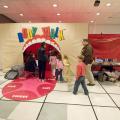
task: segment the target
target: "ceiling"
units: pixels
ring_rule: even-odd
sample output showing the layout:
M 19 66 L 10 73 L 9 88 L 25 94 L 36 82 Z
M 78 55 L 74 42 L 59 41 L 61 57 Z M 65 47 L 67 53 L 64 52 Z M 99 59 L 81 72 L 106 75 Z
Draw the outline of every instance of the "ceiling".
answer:
M 6 16 L 2 14 L 0 14 L 0 23 L 14 23 L 16 22 Z
M 0 0 L 0 14 L 2 14 L 6 16 L 14 21 L 19 22 L 28 22 L 30 21 L 34 23 L 35 22 L 57 22 L 61 21 L 66 23 L 81 22 L 88 22 L 88 23 L 92 20 L 96 21 L 93 23 L 98 24 L 120 24 L 120 0 L 101 0 L 100 6 L 98 7 L 94 7 L 93 5 L 95 0 Z M 106 3 L 110 3 L 113 4 L 109 7 L 106 6 Z M 54 9 L 53 5 L 55 3 L 59 6 L 55 8 Z M 98 16 L 96 16 L 97 11 L 98 12 L 102 13 Z M 24 16 L 20 16 L 19 14 L 23 12 Z M 8 7 L 7 9 L 2 6 L 7 5 Z M 55 15 L 58 13 L 62 14 L 59 16 Z

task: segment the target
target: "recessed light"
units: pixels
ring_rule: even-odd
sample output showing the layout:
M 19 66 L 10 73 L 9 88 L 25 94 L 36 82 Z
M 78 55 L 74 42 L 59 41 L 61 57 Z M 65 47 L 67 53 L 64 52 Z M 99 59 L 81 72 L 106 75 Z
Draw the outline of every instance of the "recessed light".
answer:
M 2 7 L 7 8 L 9 7 L 5 5 Z
M 94 21 L 92 20 L 89 22 L 94 23 Z
M 101 14 L 99 12 L 95 14 L 98 16 Z
M 57 13 L 57 16 L 60 16 L 60 13 Z
M 57 4 L 53 4 L 53 7 L 57 7 L 58 5 Z
M 23 16 L 22 12 L 21 14 L 18 15 Z
M 111 3 L 107 3 L 106 6 L 109 7 L 111 6 Z

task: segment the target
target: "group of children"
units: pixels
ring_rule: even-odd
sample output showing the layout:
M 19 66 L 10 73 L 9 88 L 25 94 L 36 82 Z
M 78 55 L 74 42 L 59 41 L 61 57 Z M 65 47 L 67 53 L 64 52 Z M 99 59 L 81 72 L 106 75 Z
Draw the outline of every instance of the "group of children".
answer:
M 58 80 L 58 76 L 60 76 L 60 81 L 63 82 L 64 80 L 62 74 L 63 70 L 64 72 L 65 79 L 69 86 L 71 84 L 70 73 L 70 63 L 68 58 L 65 54 L 63 57 L 63 61 L 60 55 L 56 56 L 54 53 L 54 51 L 50 56 L 50 62 L 49 62 L 51 65 L 53 76 L 56 76 L 56 80 Z M 78 63 L 76 69 L 76 80 L 74 86 L 73 94 L 76 95 L 78 91 L 79 85 L 81 84 L 83 89 L 84 89 L 85 96 L 86 95 L 90 94 L 89 93 L 88 90 L 86 86 L 85 79 L 85 64 L 83 63 L 84 57 L 82 56 L 78 56 Z
M 52 51 L 49 57 L 49 63 L 51 66 L 51 67 L 53 78 L 54 76 L 57 81 L 60 80 L 60 82 L 64 82 L 64 81 L 68 83 L 68 85 L 71 85 L 71 82 L 70 73 L 71 75 L 70 71 L 71 73 L 70 67 L 70 63 L 68 58 L 65 54 L 63 57 L 63 58 L 62 60 L 62 56 L 57 53 L 54 51 Z M 74 86 L 73 94 L 75 94 L 76 96 L 80 83 L 82 86 L 82 87 L 84 90 L 85 95 L 88 95 L 88 90 L 85 83 L 85 64 L 83 63 L 84 57 L 82 56 L 78 56 L 78 63 L 76 69 L 76 80 Z M 36 66 L 35 55 L 31 53 L 30 53 L 26 59 L 25 64 L 26 62 L 25 66 L 25 70 L 31 72 L 34 76 L 35 74 L 35 69 L 37 65 Z M 64 79 L 63 76 L 63 70 L 64 72 Z
M 63 61 L 62 62 L 62 58 L 61 55 L 56 55 L 58 54 L 54 51 L 52 51 L 50 56 L 49 59 L 49 63 L 51 66 L 53 76 L 57 79 L 55 80 L 61 80 L 59 81 L 64 82 L 63 75 L 63 71 L 65 67 L 65 65 Z M 69 65 L 70 67 L 70 64 Z M 69 74 L 69 73 L 68 72 L 68 74 Z

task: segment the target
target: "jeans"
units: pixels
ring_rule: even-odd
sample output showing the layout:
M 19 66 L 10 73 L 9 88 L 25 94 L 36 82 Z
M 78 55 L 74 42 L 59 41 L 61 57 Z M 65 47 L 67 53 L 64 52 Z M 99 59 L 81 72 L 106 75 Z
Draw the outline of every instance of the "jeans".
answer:
M 85 77 L 84 76 L 80 76 L 78 79 L 78 80 L 75 81 L 73 93 L 76 94 L 77 94 L 78 89 L 81 82 L 81 84 L 85 94 L 88 95 L 88 90 L 85 83 Z
M 39 73 L 39 79 L 45 79 L 45 75 L 46 67 L 46 62 L 42 61 L 38 61 Z
M 62 71 L 64 71 L 62 69 L 58 70 L 59 69 L 56 69 L 55 76 L 56 76 L 56 80 L 58 80 L 58 76 L 60 75 L 60 81 L 63 81 Z

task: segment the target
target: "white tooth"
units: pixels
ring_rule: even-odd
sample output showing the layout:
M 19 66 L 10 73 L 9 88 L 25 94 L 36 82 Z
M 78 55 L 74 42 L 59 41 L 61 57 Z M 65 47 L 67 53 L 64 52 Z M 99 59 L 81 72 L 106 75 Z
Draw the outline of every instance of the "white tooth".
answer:
M 25 51 L 27 47 L 25 45 Z
M 26 48 L 29 46 L 27 43 Z
M 51 45 L 54 47 L 53 41 L 52 43 L 51 41 Z
M 57 45 L 56 48 L 60 53 L 60 51 Z
M 36 43 L 36 40 L 34 39 L 33 38 L 32 43 Z
M 31 42 L 29 42 L 28 45 L 31 45 Z
M 23 49 L 24 51 L 26 49 L 26 45 Z
M 48 44 L 48 40 L 44 41 Z
M 28 47 L 32 45 L 32 43 L 30 43 L 29 45 L 28 43 Z
M 56 48 L 57 48 L 55 44 L 54 46 Z
M 38 42 L 39 39 L 37 37 L 36 41 Z
M 41 41 L 44 42 L 46 41 L 43 37 Z
M 55 45 L 56 50 L 57 48 L 57 46 Z
M 50 44 L 50 40 L 46 40 L 46 43 L 49 44 Z
M 37 42 L 41 42 L 41 39 L 39 38 L 38 37 Z

